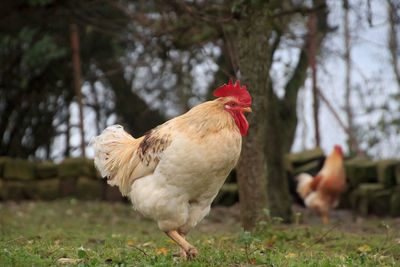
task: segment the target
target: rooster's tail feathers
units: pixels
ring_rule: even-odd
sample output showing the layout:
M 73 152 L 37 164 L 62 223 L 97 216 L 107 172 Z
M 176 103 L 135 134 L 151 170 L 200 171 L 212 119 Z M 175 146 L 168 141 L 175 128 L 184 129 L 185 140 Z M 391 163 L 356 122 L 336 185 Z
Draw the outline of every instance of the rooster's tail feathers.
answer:
M 300 195 L 303 200 L 312 192 L 311 183 L 313 179 L 314 178 L 310 175 L 306 173 L 301 173 L 296 177 L 297 183 L 298 181 L 297 190 L 298 194 Z
M 140 143 L 140 139 L 136 139 L 124 131 L 123 127 L 119 125 L 114 125 L 106 128 L 99 136 L 93 137 L 90 142 L 94 149 L 94 164 L 103 177 L 107 177 L 108 178 L 107 182 L 111 185 L 117 185 L 123 195 L 127 195 L 130 191 L 131 181 L 130 177 L 135 165 L 131 161 L 135 159 L 135 153 Z

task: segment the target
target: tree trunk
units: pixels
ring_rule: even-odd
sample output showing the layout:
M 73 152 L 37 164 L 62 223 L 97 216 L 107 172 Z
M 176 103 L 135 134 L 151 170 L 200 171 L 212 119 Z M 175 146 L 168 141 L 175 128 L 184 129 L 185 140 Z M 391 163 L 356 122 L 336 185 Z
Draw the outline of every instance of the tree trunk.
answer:
M 307 50 L 308 42 L 305 42 L 301 50 L 297 64 L 292 74 L 285 87 L 285 95 L 280 101 L 279 105 L 280 113 L 280 121 L 284 122 L 280 130 L 282 137 L 283 152 L 287 154 L 290 150 L 295 137 L 295 135 L 297 124 L 297 97 L 299 91 L 303 86 L 307 76 L 307 70 L 309 63 L 309 56 Z M 315 54 L 317 55 L 320 46 L 326 35 L 330 29 L 327 23 L 327 19 L 328 9 L 327 11 L 325 0 L 314 0 L 314 6 L 319 7 L 315 13 L 316 17 L 315 46 Z M 318 117 L 318 112 L 316 114 Z
M 317 18 L 315 12 L 314 12 L 309 15 L 309 53 L 309 63 L 312 70 L 312 83 L 313 105 L 314 131 L 315 139 L 315 146 L 320 147 L 319 119 L 319 100 L 317 90 L 317 79 L 316 56 L 316 30 Z
M 252 103 L 253 112 L 248 117 L 250 127 L 247 134 L 243 139 L 242 153 L 237 168 L 237 176 L 242 219 L 242 223 L 245 229 L 250 229 L 263 218 L 263 209 L 268 208 L 272 216 L 278 216 L 288 223 L 291 219 L 291 198 L 288 187 L 288 182 L 283 162 L 284 154 L 291 150 L 297 124 L 296 108 L 298 91 L 304 84 L 308 63 L 308 58 L 306 50 L 307 42 L 302 47 L 298 62 L 285 87 L 285 95 L 280 100 L 274 92 L 273 85 L 269 73 L 274 53 L 280 42 L 280 30 L 272 26 L 273 18 L 269 17 L 271 5 L 265 4 L 251 4 L 246 7 L 246 14 L 242 15 L 237 23 L 238 33 L 236 39 L 238 50 L 237 60 L 242 83 L 246 85 L 252 97 Z M 317 47 L 321 44 L 322 40 L 329 29 L 326 24 L 327 10 L 322 8 L 317 14 L 318 18 L 316 42 Z M 316 6 L 325 5 L 325 0 L 316 0 Z M 280 2 L 276 1 L 274 5 L 278 6 Z
M 267 164 L 267 191 L 269 203 L 269 209 L 272 216 L 281 217 L 286 222 L 290 222 L 292 218 L 291 206 L 292 200 L 290 195 L 287 175 L 283 164 L 285 143 L 292 143 L 293 140 L 284 140 L 285 136 L 282 134 L 282 130 L 285 126 L 281 119 L 279 112 L 279 100 L 273 91 L 273 87 L 268 87 L 267 94 L 266 127 L 266 133 L 264 137 L 265 143 L 264 151 Z
M 79 52 L 79 39 L 78 28 L 76 24 L 70 24 L 70 34 L 72 54 L 73 72 L 74 82 L 74 86 L 76 94 L 79 111 L 79 124 L 81 139 L 81 156 L 84 157 L 86 156 L 85 152 L 86 146 L 84 136 L 85 136 L 84 132 L 83 113 L 82 101 L 81 80 L 81 66 Z
M 284 98 L 279 100 L 279 115 L 280 121 L 284 122 L 284 125 L 281 126 L 280 131 L 282 142 L 281 144 L 283 153 L 289 153 L 294 140 L 298 121 L 297 116 L 297 98 L 299 89 L 303 86 L 307 76 L 308 60 L 308 55 L 306 51 L 308 44 L 305 42 L 300 53 L 298 62 L 294 70 L 293 74 L 288 81 L 285 87 L 285 93 Z
M 349 26 L 350 28 L 349 21 L 349 5 L 348 0 L 343 0 L 344 18 L 344 43 L 345 47 L 344 60 L 346 65 L 345 90 L 345 110 L 348 126 L 350 132 L 354 137 L 354 129 L 352 112 L 351 105 L 351 67 L 352 69 L 351 62 L 351 58 L 350 35 Z M 353 155 L 355 150 L 349 137 L 348 145 L 349 149 L 351 155 Z
M 396 29 L 396 23 L 399 19 L 396 14 L 396 11 L 397 13 L 395 2 L 397 1 L 391 0 L 387 0 L 388 4 L 388 13 L 390 29 L 389 32 L 389 49 L 391 57 L 393 70 L 399 89 L 400 87 L 400 72 L 398 58 L 399 43 L 398 42 L 398 33 Z
M 64 157 L 70 157 L 71 153 L 70 139 L 71 137 L 70 135 L 71 131 L 70 118 L 69 103 L 66 108 L 67 109 L 66 120 L 66 131 L 65 142 L 65 146 Z
M 282 152 L 280 144 L 279 129 L 277 132 L 278 110 L 275 105 L 277 100 L 272 90 L 269 74 L 270 64 L 272 60 L 271 47 L 268 42 L 272 34 L 268 20 L 267 9 L 253 8 L 247 18 L 238 22 L 239 30 L 237 39 L 238 51 L 238 60 L 242 83 L 247 87 L 252 97 L 252 103 L 253 112 L 248 117 L 250 127 L 247 134 L 243 139 L 242 153 L 237 168 L 237 176 L 241 209 L 242 223 L 245 229 L 250 229 L 263 218 L 263 208 L 269 208 L 272 215 L 283 217 L 286 221 L 290 220 L 290 205 L 291 201 L 282 162 Z

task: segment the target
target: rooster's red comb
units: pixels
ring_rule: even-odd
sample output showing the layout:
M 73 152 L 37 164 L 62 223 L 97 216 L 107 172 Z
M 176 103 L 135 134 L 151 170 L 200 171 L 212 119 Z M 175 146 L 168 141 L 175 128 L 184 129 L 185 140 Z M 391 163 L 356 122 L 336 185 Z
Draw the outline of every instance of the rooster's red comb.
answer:
M 248 106 L 252 105 L 251 104 L 251 99 L 250 95 L 245 86 L 240 87 L 240 83 L 238 79 L 235 85 L 233 84 L 232 77 L 229 81 L 229 83 L 222 86 L 215 90 L 213 94 L 217 97 L 224 97 L 231 96 L 237 98 L 239 102 L 240 102 Z
M 343 158 L 343 151 L 341 146 L 339 145 L 335 145 L 334 148 L 334 150 L 340 153 Z
M 335 145 L 334 148 L 334 149 L 339 150 L 341 151 L 342 149 L 343 148 L 339 145 Z

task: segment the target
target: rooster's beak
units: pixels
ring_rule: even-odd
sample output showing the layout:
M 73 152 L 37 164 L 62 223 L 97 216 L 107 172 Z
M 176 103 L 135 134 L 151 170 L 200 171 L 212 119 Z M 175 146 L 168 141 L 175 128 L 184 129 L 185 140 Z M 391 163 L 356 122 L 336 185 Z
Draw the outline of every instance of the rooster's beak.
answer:
M 241 111 L 246 112 L 252 112 L 252 109 L 250 107 L 246 107 L 241 109 L 243 110 Z

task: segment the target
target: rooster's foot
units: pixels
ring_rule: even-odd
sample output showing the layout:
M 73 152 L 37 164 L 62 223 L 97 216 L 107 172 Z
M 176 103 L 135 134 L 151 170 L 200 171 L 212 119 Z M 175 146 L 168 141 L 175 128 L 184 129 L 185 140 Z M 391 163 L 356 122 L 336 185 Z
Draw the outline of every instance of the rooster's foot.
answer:
M 173 257 L 179 257 L 185 259 L 187 258 L 187 254 L 185 250 L 182 248 L 180 248 L 180 251 L 176 253 L 173 254 Z
M 327 215 L 323 215 L 322 217 L 323 221 L 323 224 L 326 225 L 329 223 L 329 219 Z
M 180 252 L 180 256 L 185 258 L 189 260 L 191 260 L 197 256 L 198 256 L 198 252 L 197 249 L 185 240 L 185 235 L 183 234 L 177 233 L 179 232 L 172 230 L 174 231 L 170 231 L 166 232 L 167 235 L 179 245 L 181 249 Z
M 186 253 L 187 253 L 187 258 L 188 260 L 192 260 L 194 258 L 198 256 L 198 252 L 196 248 L 195 247 L 191 247 Z

